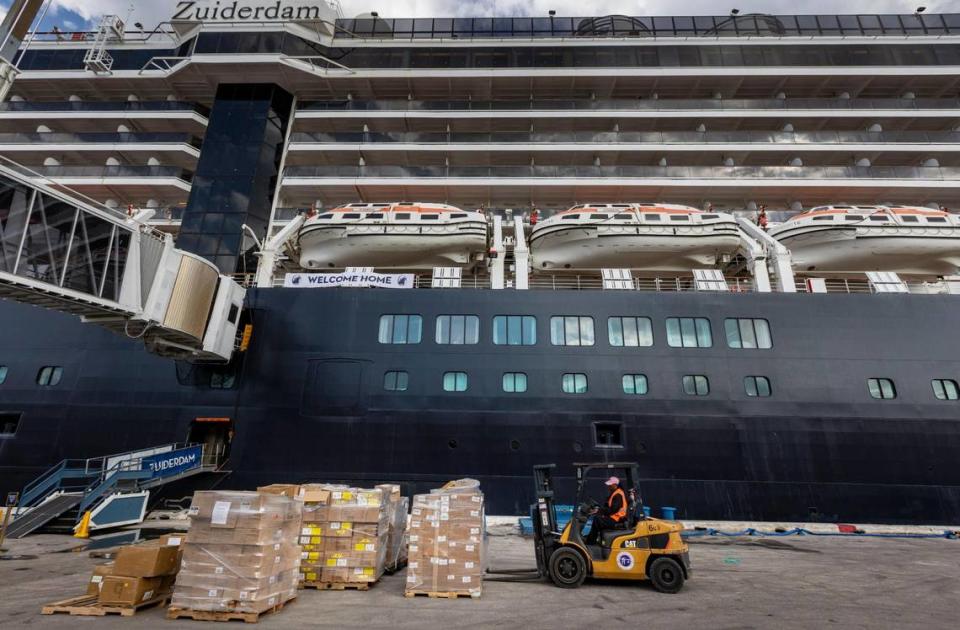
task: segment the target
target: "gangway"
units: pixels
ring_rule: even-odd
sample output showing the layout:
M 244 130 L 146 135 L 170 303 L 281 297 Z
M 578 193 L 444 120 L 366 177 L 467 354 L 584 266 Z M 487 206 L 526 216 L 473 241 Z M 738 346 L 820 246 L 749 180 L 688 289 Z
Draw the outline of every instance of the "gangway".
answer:
M 77 523 L 85 513 L 90 512 L 90 529 L 94 530 L 136 523 L 143 520 L 151 489 L 203 473 L 217 472 L 219 463 L 205 457 L 206 444 L 168 444 L 145 449 L 81 460 L 63 460 L 23 488 L 16 518 L 6 532 L 10 538 L 21 538 L 59 519 L 68 521 L 71 526 Z
M 0 272 L 0 297 L 79 315 L 84 322 L 95 323 L 144 342 L 148 350 L 164 356 L 201 361 L 228 361 L 233 353 L 245 290 L 210 262 L 198 256 L 175 248 L 172 237 L 145 224 L 155 211 L 146 210 L 133 217 L 105 208 L 98 207 L 39 181 L 41 176 L 0 162 Z

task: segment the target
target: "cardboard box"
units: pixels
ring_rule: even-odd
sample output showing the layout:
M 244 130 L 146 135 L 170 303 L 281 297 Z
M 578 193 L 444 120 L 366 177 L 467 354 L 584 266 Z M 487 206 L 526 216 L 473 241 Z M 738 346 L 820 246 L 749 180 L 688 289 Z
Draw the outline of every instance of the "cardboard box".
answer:
M 258 487 L 257 490 L 258 493 L 270 494 L 284 496 L 292 498 L 299 498 L 301 491 L 301 486 L 298 484 L 272 484 L 267 486 Z
M 232 492 L 199 492 L 195 494 L 191 510 L 191 526 L 188 538 L 183 548 L 181 569 L 177 577 L 172 602 L 176 607 L 205 611 L 238 612 L 260 612 L 294 597 L 300 576 L 301 550 L 296 541 L 300 535 L 302 502 L 289 495 L 295 494 L 290 488 L 272 488 L 264 493 Z
M 98 598 L 98 603 L 102 605 L 117 606 L 133 606 L 149 600 L 161 593 L 160 589 L 163 581 L 162 577 L 132 577 L 112 575 L 104 577 Z
M 105 577 L 113 575 L 113 563 L 108 564 L 103 564 L 95 566 L 90 579 L 87 585 L 87 595 L 94 596 L 98 596 L 99 594 Z
M 179 570 L 180 552 L 179 546 L 164 546 L 154 543 L 144 543 L 146 544 L 124 546 L 118 550 L 114 565 L 114 575 L 123 576 L 149 578 L 175 574 Z
M 407 548 L 409 556 L 407 575 L 407 590 L 422 592 L 458 592 L 478 594 L 482 591 L 482 581 L 485 568 L 485 548 L 483 496 L 477 485 L 466 480 L 450 484 L 427 495 L 413 497 Z

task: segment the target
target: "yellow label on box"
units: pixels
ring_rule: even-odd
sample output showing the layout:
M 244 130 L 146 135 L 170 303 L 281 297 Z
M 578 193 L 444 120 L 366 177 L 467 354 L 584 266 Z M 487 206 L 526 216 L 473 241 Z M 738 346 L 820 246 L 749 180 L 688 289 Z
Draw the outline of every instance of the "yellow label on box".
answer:
M 354 550 L 362 552 L 365 551 L 375 551 L 375 545 L 372 543 L 358 543 L 354 545 Z
M 375 570 L 371 567 L 358 567 L 354 569 L 354 575 L 360 576 L 371 577 L 375 576 Z
M 319 560 L 321 556 L 321 552 L 313 551 L 315 552 L 308 552 L 304 551 L 301 556 L 303 560 L 314 561 Z

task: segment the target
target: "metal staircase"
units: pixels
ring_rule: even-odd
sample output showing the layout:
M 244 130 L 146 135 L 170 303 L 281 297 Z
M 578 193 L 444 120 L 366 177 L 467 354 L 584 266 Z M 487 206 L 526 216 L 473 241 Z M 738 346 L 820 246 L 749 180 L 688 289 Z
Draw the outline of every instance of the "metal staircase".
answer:
M 144 516 L 151 489 L 192 476 L 217 471 L 218 459 L 206 457 L 206 445 L 174 443 L 145 449 L 81 460 L 64 460 L 41 475 L 23 489 L 17 516 L 7 531 L 10 538 L 20 538 L 58 521 L 72 528 L 86 512 L 91 512 L 90 529 L 94 530 L 141 522 Z
M 83 61 L 86 69 L 98 74 L 107 74 L 112 71 L 113 59 L 107 50 L 108 43 L 115 41 L 122 41 L 124 36 L 124 23 L 118 16 L 105 14 L 102 18 L 94 39 L 92 48 L 86 51 Z

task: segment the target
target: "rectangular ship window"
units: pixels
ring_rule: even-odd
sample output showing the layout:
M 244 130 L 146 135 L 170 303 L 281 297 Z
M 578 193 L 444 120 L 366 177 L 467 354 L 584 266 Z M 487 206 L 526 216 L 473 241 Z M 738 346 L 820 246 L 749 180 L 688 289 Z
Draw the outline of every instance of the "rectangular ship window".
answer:
M 479 317 L 474 315 L 439 315 L 436 320 L 436 327 L 435 340 L 437 344 L 451 344 L 456 345 L 477 344 L 479 340 Z
M 562 392 L 570 394 L 579 394 L 586 393 L 588 390 L 586 374 L 581 373 L 568 373 L 562 375 Z
M 551 327 L 551 341 L 552 345 L 571 346 L 594 346 L 594 325 L 593 318 L 588 316 L 555 316 L 550 319 Z
M 768 349 L 772 347 L 772 342 L 769 325 L 766 319 L 744 318 L 727 318 L 724 323 L 728 347 L 740 349 Z
M 685 375 L 682 379 L 683 392 L 687 395 L 704 396 L 709 395 L 709 382 L 706 376 L 702 375 Z
M 380 322 L 378 340 L 380 344 L 419 344 L 422 336 L 422 317 L 418 315 L 381 315 Z
M 949 379 L 933 379 L 932 384 L 935 396 L 938 400 L 949 400 L 954 401 L 960 399 L 960 388 L 955 380 Z
M 892 380 L 887 378 L 868 378 L 868 389 L 872 398 L 885 400 L 894 399 L 897 397 L 895 386 Z
M 527 374 L 520 372 L 509 372 L 503 374 L 502 381 L 502 388 L 504 392 L 511 393 L 522 393 L 527 391 Z
M 8 373 L 8 367 L 6 366 L 0 366 L 0 384 L 4 383 L 7 377 Z
M 614 422 L 598 422 L 594 424 L 594 434 L 595 446 L 599 448 L 622 448 L 624 445 L 624 427 L 622 423 Z
M 744 380 L 745 393 L 751 397 L 769 397 L 772 393 L 769 379 L 763 376 L 746 376 Z
M 667 339 L 669 347 L 680 347 L 707 348 L 712 347 L 712 336 L 709 319 L 703 318 L 668 318 L 666 321 Z
M 493 344 L 498 345 L 536 345 L 536 318 L 532 316 L 508 315 L 494 316 L 493 325 Z
M 63 367 L 57 366 L 45 366 L 38 372 L 37 379 L 37 384 L 41 386 L 55 386 L 59 384 L 62 378 Z
M 408 387 L 408 373 L 405 371 L 387 371 L 384 375 L 384 389 L 387 391 L 406 391 Z
M 648 384 L 647 377 L 642 374 L 625 374 L 622 378 L 622 389 L 625 394 L 636 395 L 646 395 L 648 392 Z
M 467 390 L 468 386 L 468 377 L 466 372 L 446 372 L 443 376 L 443 390 L 450 392 L 462 392 Z
M 648 347 L 653 345 L 652 323 L 649 317 L 608 317 L 608 339 L 611 346 L 620 347 Z

